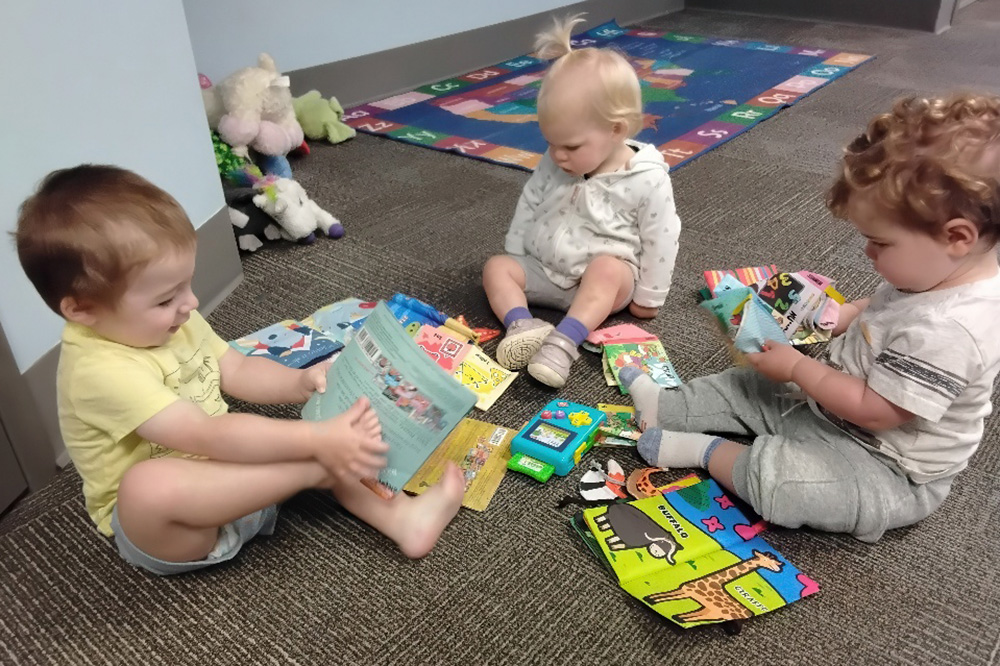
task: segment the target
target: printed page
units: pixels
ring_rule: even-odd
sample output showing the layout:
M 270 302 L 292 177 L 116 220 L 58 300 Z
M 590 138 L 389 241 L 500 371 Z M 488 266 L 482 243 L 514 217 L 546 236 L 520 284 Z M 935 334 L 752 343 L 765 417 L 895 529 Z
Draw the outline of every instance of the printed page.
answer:
M 367 396 L 379 416 L 385 441 L 391 446 L 386 467 L 377 479 L 392 490 L 399 491 L 476 402 L 476 396 L 458 383 L 422 351 L 406 333 L 384 303 L 380 302 L 367 318 L 363 327 L 341 353 L 329 371 L 327 392 L 314 394 L 302 409 L 304 419 L 317 420 L 329 418 L 345 411 L 362 395 Z
M 494 361 L 480 348 L 476 346 L 471 346 L 470 350 L 464 357 L 454 375 L 461 385 L 474 392 L 477 397 L 476 408 L 484 411 L 488 410 L 517 377 L 518 373 L 507 370 Z
M 465 478 L 465 493 L 462 506 L 478 511 L 485 510 L 496 491 L 507 470 L 507 463 L 511 456 L 510 443 L 517 431 L 465 417 L 403 488 L 408 492 L 420 494 L 438 482 L 447 461 L 454 462 L 462 471 Z

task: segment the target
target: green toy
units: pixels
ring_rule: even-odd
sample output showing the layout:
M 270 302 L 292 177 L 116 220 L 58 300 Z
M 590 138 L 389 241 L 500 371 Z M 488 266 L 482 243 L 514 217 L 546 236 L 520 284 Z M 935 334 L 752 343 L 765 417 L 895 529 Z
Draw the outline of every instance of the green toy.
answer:
M 229 178 L 232 173 L 241 171 L 248 164 L 247 160 L 235 153 L 230 145 L 224 142 L 218 134 L 214 130 L 211 134 L 217 166 L 220 174 L 223 178 Z
M 328 100 L 324 99 L 318 90 L 313 90 L 300 97 L 292 99 L 292 103 L 297 119 L 307 137 L 314 140 L 325 139 L 334 144 L 350 139 L 356 135 L 356 130 L 341 121 L 344 111 L 342 107 L 334 96 Z
M 514 453 L 506 466 L 510 469 L 528 475 L 540 482 L 546 482 L 552 475 L 555 471 L 555 467 L 548 463 L 536 459 L 521 453 Z

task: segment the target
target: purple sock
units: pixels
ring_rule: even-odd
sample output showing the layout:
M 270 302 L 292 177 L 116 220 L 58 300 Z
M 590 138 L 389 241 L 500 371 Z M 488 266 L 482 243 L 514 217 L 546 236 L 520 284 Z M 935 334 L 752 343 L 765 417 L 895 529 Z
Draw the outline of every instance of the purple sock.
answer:
M 507 312 L 503 319 L 503 324 L 505 328 L 509 328 L 511 324 L 518 320 L 531 318 L 532 316 L 529 310 L 525 307 L 519 307 L 521 306 L 513 308 Z
M 561 333 L 571 340 L 577 345 L 581 344 L 590 332 L 585 325 L 578 320 L 574 318 L 567 316 L 557 325 L 555 330 Z

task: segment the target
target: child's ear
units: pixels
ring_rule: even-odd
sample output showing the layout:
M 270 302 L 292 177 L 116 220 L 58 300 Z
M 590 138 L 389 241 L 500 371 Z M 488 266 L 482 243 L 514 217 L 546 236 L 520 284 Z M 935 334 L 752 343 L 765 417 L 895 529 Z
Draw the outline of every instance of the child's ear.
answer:
M 612 125 L 612 132 L 616 137 L 620 137 L 623 141 L 627 137 L 627 133 L 628 127 L 626 122 L 620 121 L 615 121 Z
M 66 320 L 86 326 L 92 326 L 96 320 L 95 309 L 92 305 L 79 300 L 72 296 L 66 296 L 60 302 L 60 310 L 63 316 Z
M 946 223 L 942 230 L 942 234 L 951 254 L 956 257 L 963 257 L 971 252 L 980 238 L 978 227 L 970 221 L 964 218 L 954 218 Z

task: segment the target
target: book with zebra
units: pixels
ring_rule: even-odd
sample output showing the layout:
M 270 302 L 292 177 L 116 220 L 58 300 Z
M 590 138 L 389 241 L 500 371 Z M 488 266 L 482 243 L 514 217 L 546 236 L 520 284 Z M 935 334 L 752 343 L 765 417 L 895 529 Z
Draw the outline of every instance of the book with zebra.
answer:
M 779 608 L 817 591 L 819 585 L 792 565 L 760 536 L 767 524 L 759 519 L 749 520 L 713 479 L 642 499 L 583 510 L 574 522 L 590 548 L 609 568 L 624 590 L 661 615 L 684 628 L 750 618 Z
M 302 418 L 310 420 L 325 420 L 343 412 L 362 396 L 366 396 L 380 418 L 383 440 L 389 444 L 388 463 L 371 487 L 385 497 L 399 491 L 476 403 L 478 396 L 457 381 L 420 348 L 384 303 L 380 301 L 338 356 L 328 372 L 326 393 L 314 393 L 302 410 Z

